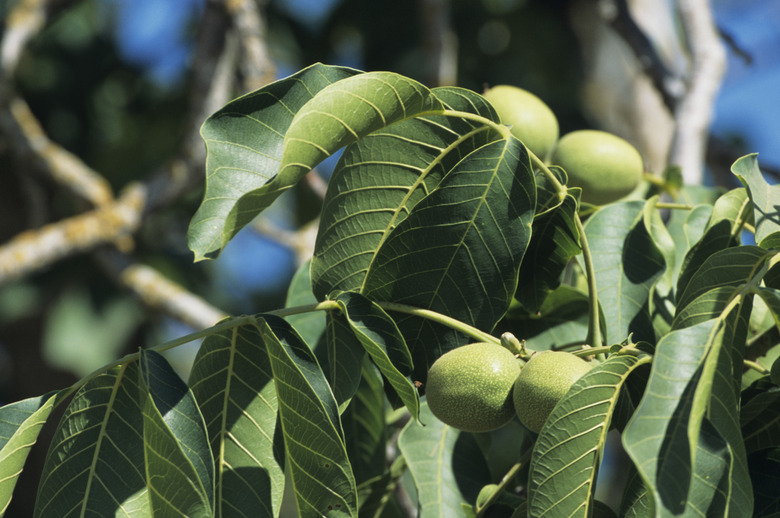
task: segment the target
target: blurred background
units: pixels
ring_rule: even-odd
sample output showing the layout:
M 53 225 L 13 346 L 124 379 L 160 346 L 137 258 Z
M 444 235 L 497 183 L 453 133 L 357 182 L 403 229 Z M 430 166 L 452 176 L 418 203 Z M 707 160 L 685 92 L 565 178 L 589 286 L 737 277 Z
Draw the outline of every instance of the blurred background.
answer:
M 632 0 L 233 0 L 1 0 L 0 9 L 0 405 L 64 387 L 123 354 L 207 327 L 226 314 L 253 313 L 282 306 L 290 278 L 311 253 L 319 206 L 334 159 L 322 165 L 230 243 L 217 261 L 194 263 L 186 244 L 186 228 L 202 197 L 204 149 L 196 131 L 207 116 L 229 100 L 315 62 L 402 73 L 430 86 L 456 85 L 480 91 L 488 85 L 511 84 L 533 91 L 550 105 L 559 118 L 562 133 L 586 127 L 609 130 L 628 139 L 642 151 L 649 171 L 660 175 L 669 164 L 682 166 L 686 182 L 733 187 L 730 164 L 742 154 L 756 152 L 767 177 L 776 182 L 780 163 L 780 3 L 757 0 Z M 196 344 L 170 352 L 171 362 L 185 375 Z M 13 504 L 21 510 L 35 496 L 22 480 Z M 703 119 L 704 130 L 687 142 L 679 130 Z

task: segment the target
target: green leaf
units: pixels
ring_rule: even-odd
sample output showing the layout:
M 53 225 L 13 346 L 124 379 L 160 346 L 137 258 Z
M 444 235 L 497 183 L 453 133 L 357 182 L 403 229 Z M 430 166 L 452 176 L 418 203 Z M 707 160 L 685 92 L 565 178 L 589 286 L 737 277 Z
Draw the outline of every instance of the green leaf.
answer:
M 311 269 L 314 294 L 322 301 L 333 291 L 359 291 L 363 289 L 365 278 L 378 250 L 396 226 L 404 220 L 418 202 L 434 190 L 444 176 L 467 154 L 497 137 L 489 126 L 453 117 L 438 115 L 426 115 L 395 124 L 358 141 L 346 148 L 331 177 L 323 206 Z M 442 88 L 432 90 L 449 109 L 470 112 L 498 122 L 494 110 L 481 96 L 463 89 Z
M 39 486 L 35 512 L 36 518 L 89 514 L 97 516 L 112 516 L 119 514 L 134 516 L 151 516 L 151 511 L 145 476 L 142 411 L 139 405 L 138 367 L 133 361 L 115 368 L 88 381 L 76 394 L 66 410 L 54 434 L 47 456 Z
M 377 305 L 365 297 L 357 293 L 339 293 L 335 300 L 353 332 L 382 374 L 388 380 L 415 420 L 419 415 L 419 395 L 410 378 L 413 368 L 412 358 L 405 341 L 394 321 Z
M 723 287 L 736 287 L 750 280 L 771 254 L 758 246 L 745 245 L 721 250 L 715 252 L 705 259 L 687 284 L 684 291 L 678 293 L 677 307 L 679 313 L 700 296 L 716 288 Z M 672 327 L 679 328 L 677 315 Z
M 323 338 L 326 328 L 326 316 L 324 311 L 310 311 L 285 317 L 300 335 L 304 341 L 316 351 L 320 342 Z M 318 302 L 312 291 L 310 274 L 311 260 L 307 260 L 296 272 L 289 285 L 285 304 L 285 308 L 310 305 Z
M 753 517 L 777 518 L 780 513 L 780 494 L 777 489 L 780 485 L 780 447 L 754 453 L 749 458 L 749 463 L 751 475 L 753 481 L 756 503 Z
M 618 397 L 625 380 L 635 368 L 652 360 L 649 356 L 641 359 L 631 355 L 613 355 L 580 378 L 555 407 L 540 433 L 533 451 L 530 467 L 528 495 L 529 516 L 541 516 L 547 513 L 563 516 L 589 516 L 593 511 L 592 497 L 603 449 L 605 445 L 610 422 L 617 407 Z
M 284 484 L 283 447 L 277 421 L 277 398 L 270 363 L 260 332 L 253 323 L 233 318 L 220 325 L 224 327 L 205 339 L 199 350 L 190 374 L 189 384 L 205 421 L 215 465 L 215 483 L 216 487 L 215 514 L 221 516 L 277 517 L 280 508 Z
M 358 485 L 371 479 L 383 475 L 387 470 L 387 457 L 386 452 L 387 444 L 387 432 L 385 424 L 385 400 L 382 379 L 376 368 L 367 363 L 363 369 L 360 384 L 347 410 L 342 416 L 342 423 L 345 434 L 345 441 L 351 465 Z
M 514 297 L 530 312 L 538 312 L 549 293 L 559 286 L 561 274 L 571 258 L 580 253 L 579 235 L 575 222 L 575 216 L 577 209 L 577 201 L 568 194 L 559 205 L 534 219 L 530 244 L 520 268 L 518 288 Z
M 146 484 L 148 488 L 152 513 L 161 516 L 213 517 L 214 493 L 214 464 L 204 423 L 192 393 L 161 355 L 153 351 L 141 350 L 139 363 L 140 375 L 139 395 L 142 400 L 144 450 L 146 462 Z
M 750 454 L 759 450 L 780 447 L 780 389 L 765 377 L 754 382 L 745 392 L 741 406 L 740 419 L 746 452 Z
M 321 366 L 330 386 L 339 409 L 340 414 L 344 412 L 349 404 L 359 385 L 365 352 L 360 340 L 355 334 L 347 318 L 339 311 L 329 311 L 326 318 L 327 323 L 326 336 L 327 355 L 321 362 Z
M 420 518 L 450 518 L 467 517 L 460 502 L 474 502 L 481 487 L 490 481 L 490 473 L 480 449 L 472 434 L 458 431 L 435 418 L 426 405 L 422 404 L 420 421 L 426 426 L 412 420 L 405 427 L 399 437 L 398 446 L 406 461 L 415 483 L 418 495 Z
M 758 166 L 757 154 L 750 154 L 740 158 L 731 167 L 732 173 L 736 175 L 747 189 L 753 205 L 756 243 L 764 247 L 763 240 L 780 231 L 780 186 L 767 184 Z
M 659 513 L 677 516 L 689 513 L 713 515 L 730 511 L 749 514 L 752 505 L 744 451 L 738 423 L 738 405 L 733 382 L 733 363 L 731 349 L 741 345 L 730 341 L 733 337 L 725 318 L 716 318 L 670 332 L 658 343 L 646 392 L 623 436 L 624 446 L 637 467 L 654 500 Z
M 739 231 L 741 227 L 740 221 L 749 208 L 750 202 L 744 189 L 736 189 L 727 192 L 719 198 L 715 203 L 704 233 L 688 251 L 683 261 L 678 277 L 676 290 L 678 297 L 685 291 L 690 280 L 704 261 L 714 253 L 740 244 Z
M 231 238 L 255 215 L 271 204 L 276 197 L 299 180 L 300 171 L 280 172 L 288 129 L 299 110 L 320 91 L 335 82 L 361 73 L 352 69 L 315 64 L 287 78 L 279 80 L 230 102 L 207 119 L 200 132 L 207 146 L 206 171 L 206 182 L 204 198 L 192 220 L 188 232 L 189 247 L 195 254 L 196 260 L 216 257 Z
M 645 202 L 637 200 L 612 204 L 602 208 L 589 218 L 584 227 L 593 257 L 599 299 L 606 321 L 606 342 L 619 343 L 633 332 L 635 340 L 655 341 L 655 334 L 650 323 L 648 299 L 654 284 L 666 269 L 664 257 L 653 239 L 644 217 Z
M 392 232 L 379 250 L 366 277 L 364 294 L 373 300 L 396 302 L 439 312 L 486 331 L 491 331 L 506 312 L 516 290 L 518 270 L 529 241 L 535 205 L 535 185 L 527 151 L 518 140 L 512 138 L 490 143 L 469 154 L 447 175 L 433 192 L 416 205 L 410 214 Z M 427 320 L 401 315 L 396 321 L 413 353 L 416 379 L 423 380 L 429 365 L 439 356 L 458 344 L 450 342 L 451 333 L 443 334 L 440 326 L 432 326 Z
M 631 466 L 620 505 L 619 516 L 623 518 L 651 518 L 655 516 L 653 509 L 653 500 L 636 468 Z
M 37 441 L 41 429 L 46 422 L 55 405 L 69 391 L 65 390 L 62 394 L 54 392 L 41 396 L 27 399 L 0 407 L 0 516 L 4 515 L 11 501 L 14 488 L 23 469 L 28 455 L 31 449 Z
M 337 405 L 324 374 L 310 350 L 288 323 L 280 318 L 267 315 L 258 319 L 257 323 L 268 351 L 277 391 L 280 417 L 288 463 L 299 513 L 302 518 L 325 516 L 357 516 L 357 493 L 355 480 L 347 454 Z

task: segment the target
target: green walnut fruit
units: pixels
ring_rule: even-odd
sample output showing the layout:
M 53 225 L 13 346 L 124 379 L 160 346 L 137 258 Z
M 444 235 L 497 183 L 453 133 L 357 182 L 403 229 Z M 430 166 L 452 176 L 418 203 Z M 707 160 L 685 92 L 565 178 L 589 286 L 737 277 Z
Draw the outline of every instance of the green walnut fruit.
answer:
M 559 137 L 559 127 L 557 119 L 552 110 L 537 96 L 523 89 L 508 85 L 498 85 L 485 91 L 483 95 L 495 109 L 502 123 L 510 127 L 510 132 L 541 160 L 545 160 L 549 155 Z
M 514 386 L 513 395 L 513 400 L 516 413 L 522 424 L 532 431 L 538 433 L 557 403 L 568 391 L 573 384 L 592 367 L 588 362 L 570 353 L 564 352 L 542 351 L 533 355 L 521 370 Z
M 511 352 L 501 346 L 491 343 L 474 343 L 448 351 L 433 363 L 429 371 L 425 388 L 428 405 L 433 414 L 444 423 L 460 430 L 475 432 L 485 432 L 499 428 L 511 420 L 514 415 L 512 396 L 513 385 L 520 372 L 519 363 Z
M 625 196 L 634 190 L 642 179 L 644 169 L 643 160 L 637 149 L 625 140 L 612 134 L 596 130 L 579 130 L 564 135 L 558 142 L 551 156 L 551 163 L 561 166 L 567 173 L 569 186 L 582 188 L 582 201 L 596 205 L 604 205 L 615 201 Z

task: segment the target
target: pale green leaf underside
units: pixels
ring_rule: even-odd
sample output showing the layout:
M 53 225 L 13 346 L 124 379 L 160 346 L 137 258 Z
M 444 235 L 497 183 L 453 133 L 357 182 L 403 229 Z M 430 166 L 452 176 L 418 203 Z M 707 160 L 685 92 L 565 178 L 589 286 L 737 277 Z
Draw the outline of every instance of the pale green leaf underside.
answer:
M 587 373 L 574 384 L 564 398 L 557 404 L 540 433 L 532 455 L 529 479 L 528 509 L 531 516 L 589 516 L 596 478 L 611 419 L 624 381 L 635 368 L 650 361 L 650 356 L 642 359 L 628 355 L 617 355 L 611 357 Z
M 215 512 L 219 516 L 274 517 L 278 514 L 284 485 L 283 446 L 277 438 L 277 399 L 270 363 L 259 330 L 251 323 L 216 332 L 205 339 L 198 353 L 190 375 L 189 383 L 204 418 L 215 463 Z
M 405 459 L 416 486 L 420 513 L 420 518 L 465 518 L 470 516 L 460 505 L 465 502 L 474 502 L 481 487 L 490 481 L 490 474 L 483 455 L 472 434 L 458 431 L 435 418 L 428 408 L 426 403 L 421 406 L 420 422 L 410 421 L 399 435 L 398 446 Z
M 755 224 L 755 240 L 760 245 L 767 237 L 780 231 L 780 186 L 769 184 L 764 178 L 759 168 L 757 154 L 751 154 L 738 159 L 732 166 L 731 170 L 747 188 L 753 205 Z
M 46 395 L 27 399 L 4 406 L 0 410 L 0 517 L 4 514 L 11 500 L 14 488 L 21 473 L 30 450 L 36 442 L 41 429 L 45 423 L 59 397 L 53 392 Z

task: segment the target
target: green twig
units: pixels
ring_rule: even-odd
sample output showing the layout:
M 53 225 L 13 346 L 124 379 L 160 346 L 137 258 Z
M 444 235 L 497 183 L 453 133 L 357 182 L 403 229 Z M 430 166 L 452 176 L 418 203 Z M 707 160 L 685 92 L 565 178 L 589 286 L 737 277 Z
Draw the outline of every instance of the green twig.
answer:
M 486 510 L 497 501 L 501 494 L 513 480 L 524 466 L 529 462 L 533 449 L 529 447 L 517 463 L 516 463 L 510 468 L 497 486 L 494 491 L 482 506 L 476 510 L 475 518 L 479 518 L 483 516 Z
M 383 309 L 390 311 L 394 311 L 421 317 L 446 326 L 461 332 L 477 340 L 484 342 L 489 342 L 501 345 L 500 339 L 456 319 L 431 310 L 422 309 L 402 304 L 391 302 L 378 302 L 377 304 Z
M 766 375 L 770 373 L 770 370 L 761 365 L 757 361 L 753 361 L 745 359 L 743 361 L 743 365 L 748 368 L 754 370 L 763 375 Z

